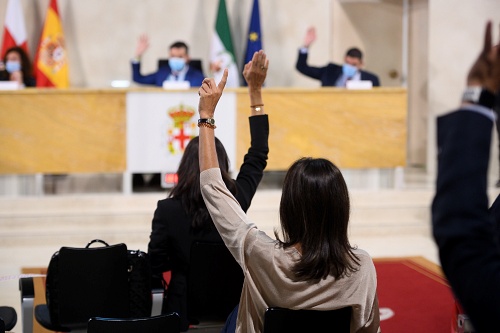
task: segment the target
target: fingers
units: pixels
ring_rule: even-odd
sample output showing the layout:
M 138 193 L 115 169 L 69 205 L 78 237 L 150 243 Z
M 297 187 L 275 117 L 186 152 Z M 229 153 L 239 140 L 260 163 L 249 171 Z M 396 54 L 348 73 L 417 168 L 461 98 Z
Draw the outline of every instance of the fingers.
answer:
M 244 65 L 243 72 L 243 76 L 246 76 L 247 74 L 250 70 L 252 66 L 252 61 L 249 61 L 248 63 Z
M 209 78 L 205 78 L 202 82 L 202 85 L 200 86 L 199 93 L 200 97 L 203 93 L 203 95 L 209 94 L 212 92 L 212 88 L 215 84 L 213 79 Z
M 500 34 L 499 36 L 499 40 L 496 46 L 496 52 L 497 60 L 500 60 Z M 499 26 L 500 28 L 500 25 Z M 499 30 L 500 32 L 500 29 Z
M 262 50 L 259 51 L 254 53 L 253 57 L 251 62 L 253 66 L 258 69 L 267 69 L 267 64 L 268 64 L 266 55 L 264 51 Z
M 217 86 L 213 78 L 205 78 L 202 82 L 202 83 L 198 92 L 199 95 L 202 96 L 212 95 L 213 93 L 222 92 L 227 82 L 228 74 L 228 69 L 225 69 L 222 77 L 221 80 Z
M 486 29 L 484 39 L 484 45 L 483 52 L 484 54 L 488 54 L 491 49 L 492 45 L 492 33 L 491 31 L 492 25 L 491 21 L 488 21 L 486 27 Z
M 227 67 L 224 71 L 222 78 L 218 85 L 218 87 L 220 91 L 224 90 L 225 86 L 227 82 L 228 74 L 228 70 Z

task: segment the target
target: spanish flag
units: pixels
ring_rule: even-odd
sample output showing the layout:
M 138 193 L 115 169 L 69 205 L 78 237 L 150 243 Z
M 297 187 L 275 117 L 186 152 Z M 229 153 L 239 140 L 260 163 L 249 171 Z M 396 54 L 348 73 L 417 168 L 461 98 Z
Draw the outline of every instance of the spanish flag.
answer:
M 57 5 L 57 0 L 50 0 L 50 4 L 46 15 L 45 22 L 38 49 L 35 64 L 35 71 L 37 87 L 48 87 L 65 88 L 69 87 L 68 66 L 68 60 L 64 35 Z

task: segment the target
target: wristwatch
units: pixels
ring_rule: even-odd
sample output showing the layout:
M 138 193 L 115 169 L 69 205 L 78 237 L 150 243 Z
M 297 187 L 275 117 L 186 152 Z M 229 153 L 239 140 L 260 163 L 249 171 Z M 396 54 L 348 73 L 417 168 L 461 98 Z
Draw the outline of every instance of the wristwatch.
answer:
M 475 104 L 483 106 L 491 109 L 494 107 L 496 98 L 494 94 L 488 90 L 483 88 L 479 86 L 475 86 L 471 87 L 467 87 L 464 92 L 462 98 L 462 102 Z
M 198 119 L 198 127 L 203 126 L 208 127 L 214 129 L 216 128 L 215 121 L 215 119 L 213 118 L 202 118 Z
M 203 123 L 205 123 L 211 125 L 215 125 L 215 119 L 213 118 L 201 118 L 198 120 L 198 124 Z

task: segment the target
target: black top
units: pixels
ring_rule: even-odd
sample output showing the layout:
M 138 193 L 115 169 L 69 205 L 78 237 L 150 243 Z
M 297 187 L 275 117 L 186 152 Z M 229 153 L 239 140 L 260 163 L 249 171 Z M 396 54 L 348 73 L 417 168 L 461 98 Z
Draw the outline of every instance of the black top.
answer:
M 179 313 L 181 318 L 181 330 L 186 330 L 188 326 L 187 311 L 187 276 L 189 269 L 189 262 L 191 245 L 194 241 L 215 242 L 224 243 L 212 222 L 210 230 L 205 230 L 192 231 L 191 226 L 191 219 L 183 209 L 180 200 L 168 198 L 159 201 L 152 222 L 152 230 L 148 247 L 148 252 L 150 256 L 153 274 L 157 274 L 170 270 L 172 274 L 162 312 L 169 312 L 174 311 Z M 236 180 L 237 191 L 236 198 L 245 212 L 250 208 L 251 201 L 263 176 L 263 171 L 267 164 L 269 127 L 267 115 L 250 117 L 251 145 L 245 157 Z
M 322 86 L 335 86 L 337 80 L 342 74 L 342 66 L 330 62 L 327 66 L 321 67 L 313 67 L 308 65 L 307 62 L 308 53 L 303 53 L 299 51 L 299 53 L 296 65 L 296 69 L 303 74 L 310 77 L 314 79 L 320 80 Z M 380 84 L 378 76 L 368 71 L 360 70 L 361 80 L 367 80 L 371 81 L 374 87 L 380 86 Z
M 34 77 L 30 76 L 23 76 L 23 82 L 26 88 L 27 87 L 35 87 L 36 85 L 36 81 Z M 5 70 L 0 70 L 0 81 L 9 81 L 10 79 L 10 74 Z

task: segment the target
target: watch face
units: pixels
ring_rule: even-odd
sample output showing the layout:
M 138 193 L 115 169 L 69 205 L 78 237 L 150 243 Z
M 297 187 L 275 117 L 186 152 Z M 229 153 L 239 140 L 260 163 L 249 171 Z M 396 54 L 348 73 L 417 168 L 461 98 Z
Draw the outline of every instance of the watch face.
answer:
M 211 118 L 210 118 L 206 120 L 208 121 L 207 122 L 212 125 L 215 125 L 215 119 Z

